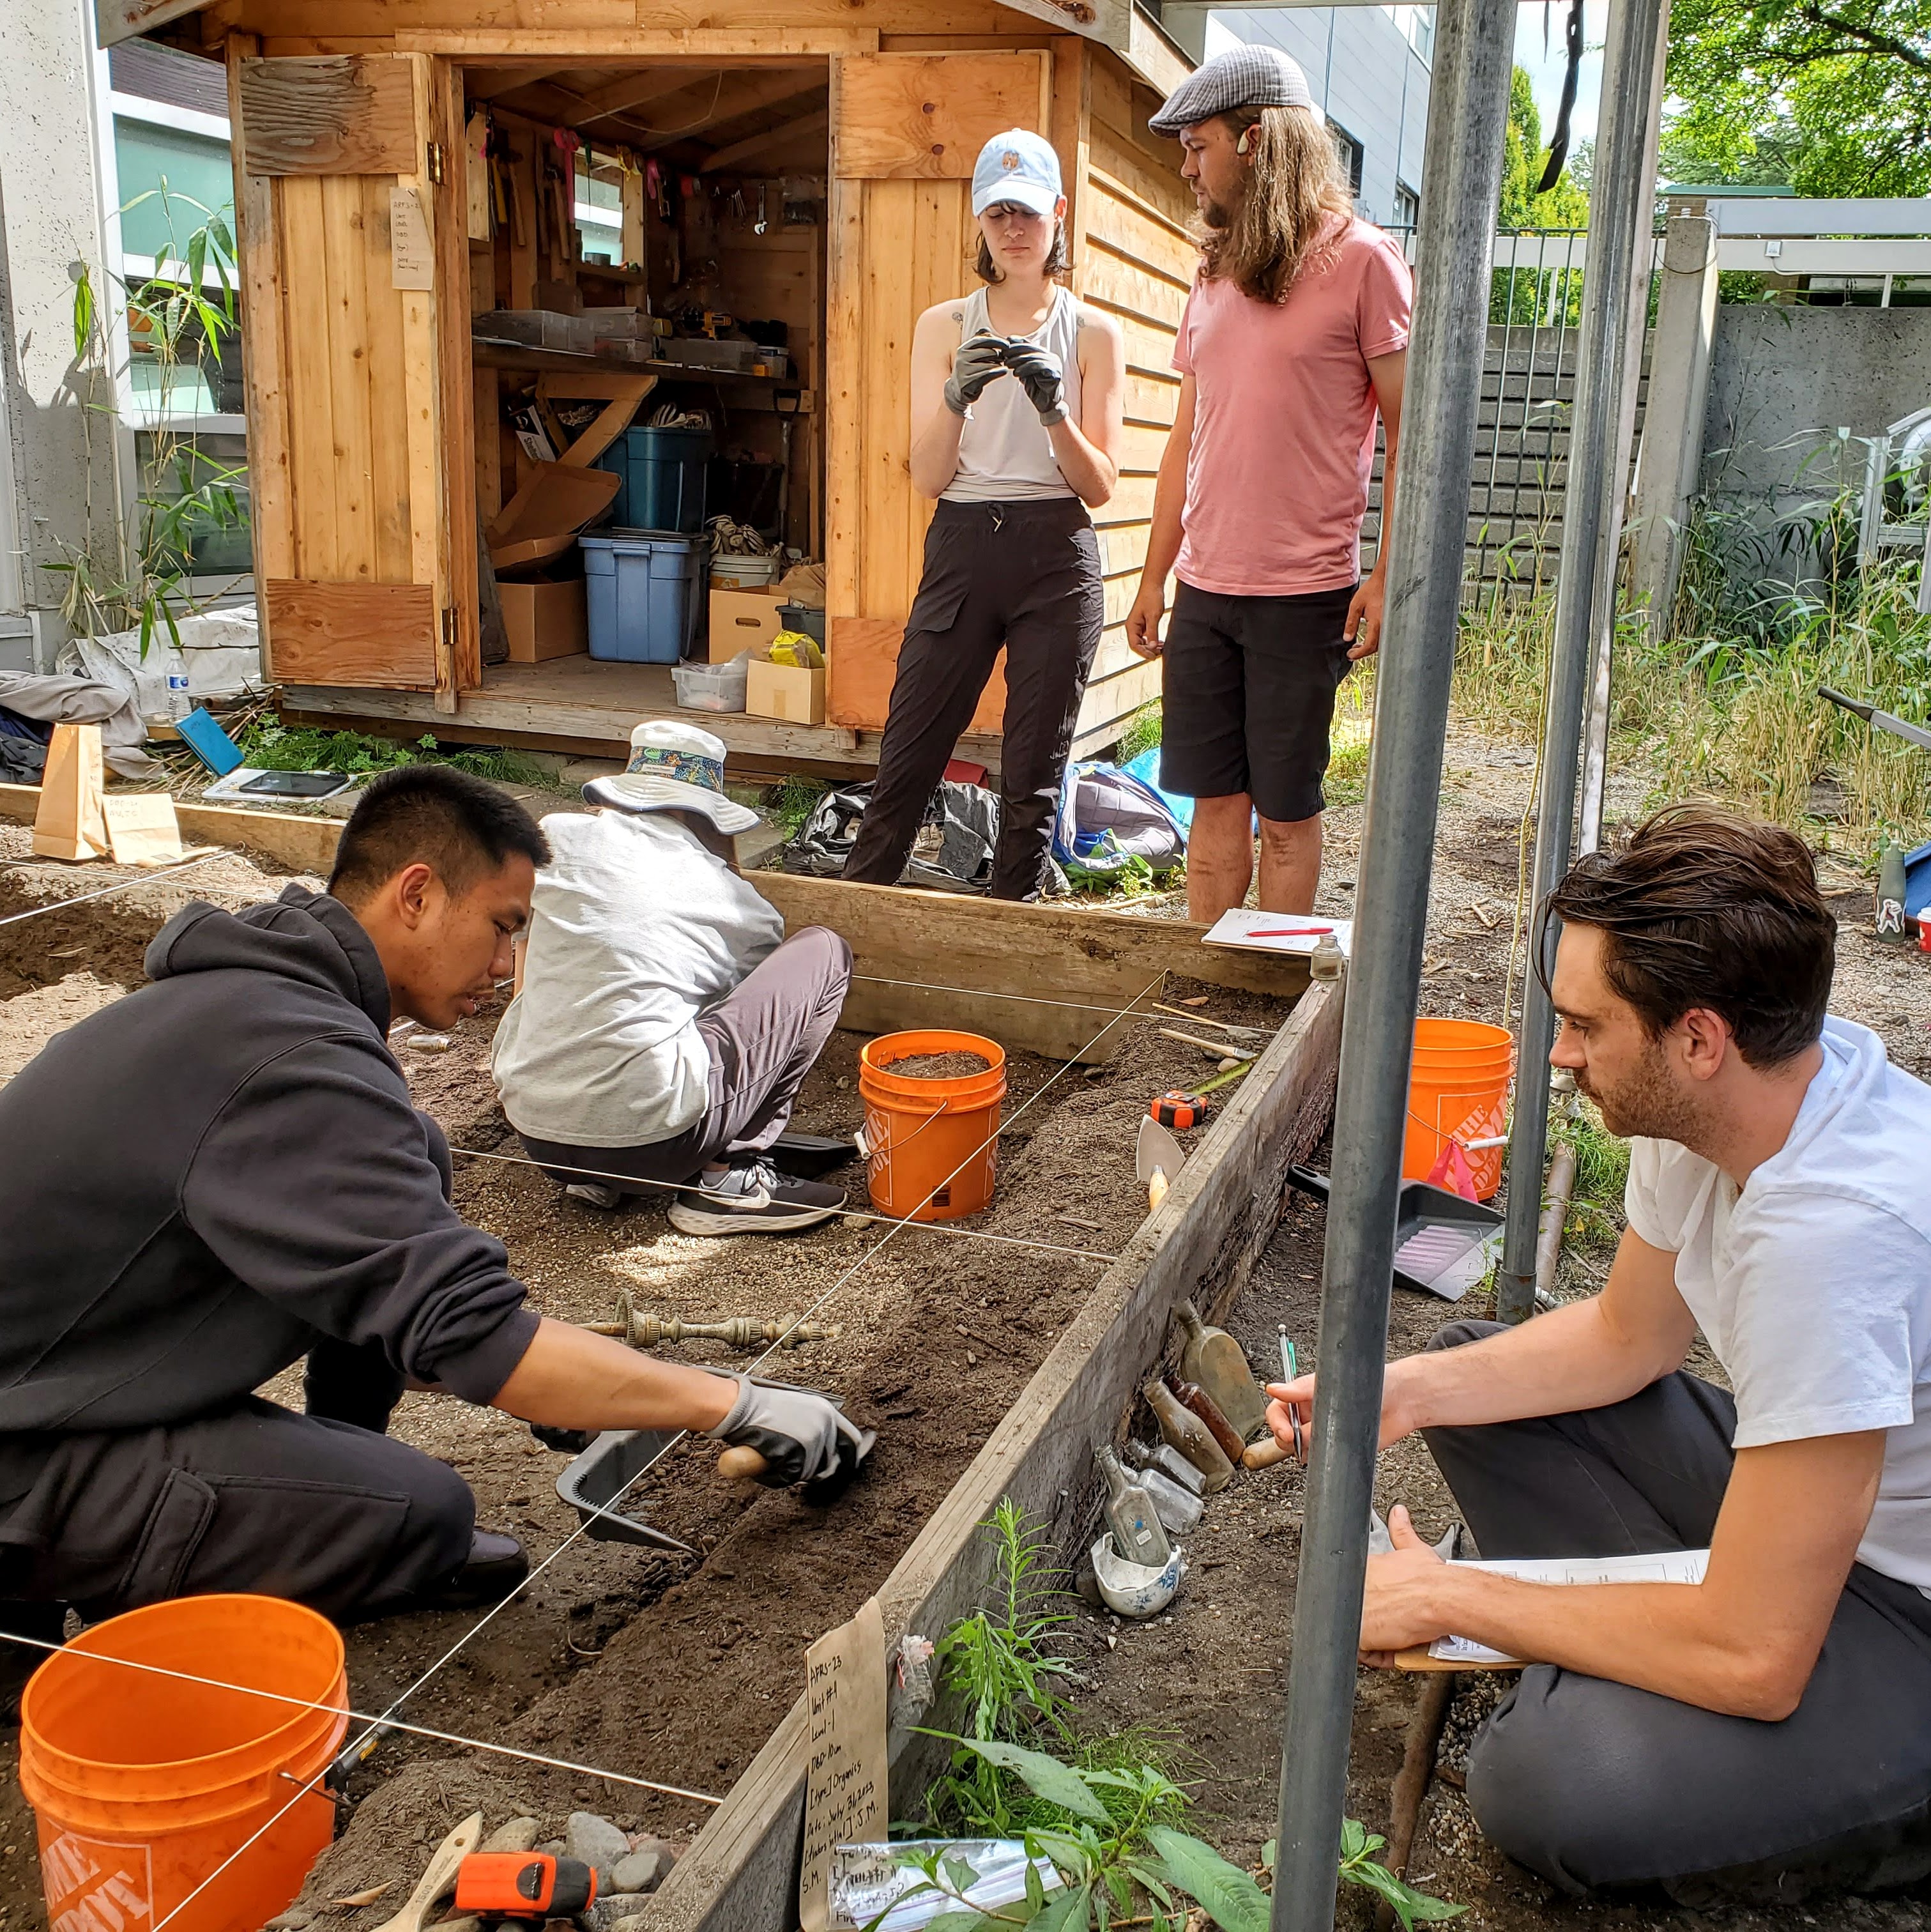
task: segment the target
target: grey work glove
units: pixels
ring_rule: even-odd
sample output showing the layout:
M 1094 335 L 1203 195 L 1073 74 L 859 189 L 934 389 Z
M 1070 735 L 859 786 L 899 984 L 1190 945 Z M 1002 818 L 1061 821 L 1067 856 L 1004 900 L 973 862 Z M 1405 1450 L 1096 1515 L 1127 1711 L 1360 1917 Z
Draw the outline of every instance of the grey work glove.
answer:
M 943 399 L 947 407 L 958 416 L 966 416 L 970 406 L 991 382 L 1006 372 L 1005 338 L 983 333 L 963 343 L 955 357 L 952 370 L 944 386 Z
M 862 1432 L 825 1397 L 812 1393 L 762 1384 L 742 1374 L 732 1377 L 739 1383 L 739 1397 L 722 1422 L 709 1432 L 712 1438 L 757 1450 L 770 1466 L 757 1480 L 768 1487 L 785 1487 L 829 1476 L 838 1469 L 842 1459 L 856 1459 Z
M 1006 368 L 1023 386 L 1045 426 L 1049 428 L 1066 420 L 1069 414 L 1064 394 L 1063 370 L 1057 357 L 1039 346 L 1022 341 L 1009 342 L 1005 358 Z

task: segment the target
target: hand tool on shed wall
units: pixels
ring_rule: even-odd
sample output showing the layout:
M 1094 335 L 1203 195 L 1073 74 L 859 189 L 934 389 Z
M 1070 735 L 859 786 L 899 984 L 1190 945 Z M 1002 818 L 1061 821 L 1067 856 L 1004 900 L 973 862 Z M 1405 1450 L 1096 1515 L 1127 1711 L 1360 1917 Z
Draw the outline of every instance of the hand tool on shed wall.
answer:
M 479 1810 L 465 1819 L 442 1841 L 402 1910 L 377 1929 L 377 1932 L 420 1932 L 434 1906 L 454 1886 L 463 1860 L 476 1850 L 482 1836 L 483 1815 Z
M 1136 1143 L 1136 1174 L 1147 1191 L 1150 1210 L 1157 1210 L 1185 1160 L 1184 1150 L 1171 1132 L 1149 1116 L 1140 1120 Z
M 1264 1426 L 1266 1402 L 1240 1345 L 1225 1330 L 1205 1324 L 1194 1304 L 1188 1300 L 1178 1304 L 1174 1315 L 1186 1334 L 1181 1356 L 1181 1372 L 1188 1380 L 1200 1384 L 1244 1443 Z

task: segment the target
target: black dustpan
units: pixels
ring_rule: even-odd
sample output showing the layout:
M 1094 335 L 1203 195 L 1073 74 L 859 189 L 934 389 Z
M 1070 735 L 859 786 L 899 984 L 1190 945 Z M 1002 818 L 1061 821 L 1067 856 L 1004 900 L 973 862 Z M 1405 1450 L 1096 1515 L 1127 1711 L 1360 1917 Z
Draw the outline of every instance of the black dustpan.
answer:
M 1492 1246 L 1504 1224 L 1504 1216 L 1486 1206 L 1424 1181 L 1403 1181 L 1398 1197 L 1394 1285 L 1455 1301 L 1486 1272 L 1492 1260 Z M 1302 1166 L 1289 1168 L 1286 1178 L 1297 1190 L 1326 1201 L 1330 1190 L 1330 1178 Z

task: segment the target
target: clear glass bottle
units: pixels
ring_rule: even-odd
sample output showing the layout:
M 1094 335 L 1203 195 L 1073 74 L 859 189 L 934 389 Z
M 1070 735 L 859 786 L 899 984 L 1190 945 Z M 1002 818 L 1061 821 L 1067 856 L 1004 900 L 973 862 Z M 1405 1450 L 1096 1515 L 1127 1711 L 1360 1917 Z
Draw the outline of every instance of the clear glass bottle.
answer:
M 1144 1385 L 1142 1391 L 1153 1412 L 1164 1439 L 1202 1472 L 1204 1494 L 1214 1494 L 1231 1480 L 1234 1466 L 1205 1423 L 1185 1406 L 1157 1377 Z
M 1100 1444 L 1093 1451 L 1108 1490 L 1105 1511 L 1117 1550 L 1126 1560 L 1156 1570 L 1164 1569 L 1173 1553 L 1152 1498 L 1144 1485 L 1132 1480 L 1112 1448 Z
M 1129 1450 L 1127 1460 L 1149 1494 L 1162 1525 L 1171 1535 L 1180 1536 L 1190 1532 L 1201 1519 L 1204 1510 L 1201 1497 L 1195 1490 L 1159 1467 L 1147 1462 L 1146 1450 Z

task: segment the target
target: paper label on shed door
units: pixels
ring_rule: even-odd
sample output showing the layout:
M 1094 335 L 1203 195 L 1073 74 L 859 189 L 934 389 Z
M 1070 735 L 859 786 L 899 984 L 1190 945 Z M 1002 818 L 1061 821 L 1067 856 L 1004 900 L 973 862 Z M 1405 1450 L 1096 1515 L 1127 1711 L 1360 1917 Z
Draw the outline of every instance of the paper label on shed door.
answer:
M 391 286 L 398 290 L 431 290 L 433 286 L 433 250 L 428 222 L 417 189 L 400 186 L 390 190 Z
M 41 1864 L 50 1932 L 145 1932 L 152 1916 L 151 1850 L 146 1844 L 113 1844 L 88 1840 L 73 1833 L 63 1833 L 48 1841 L 41 1851 Z

